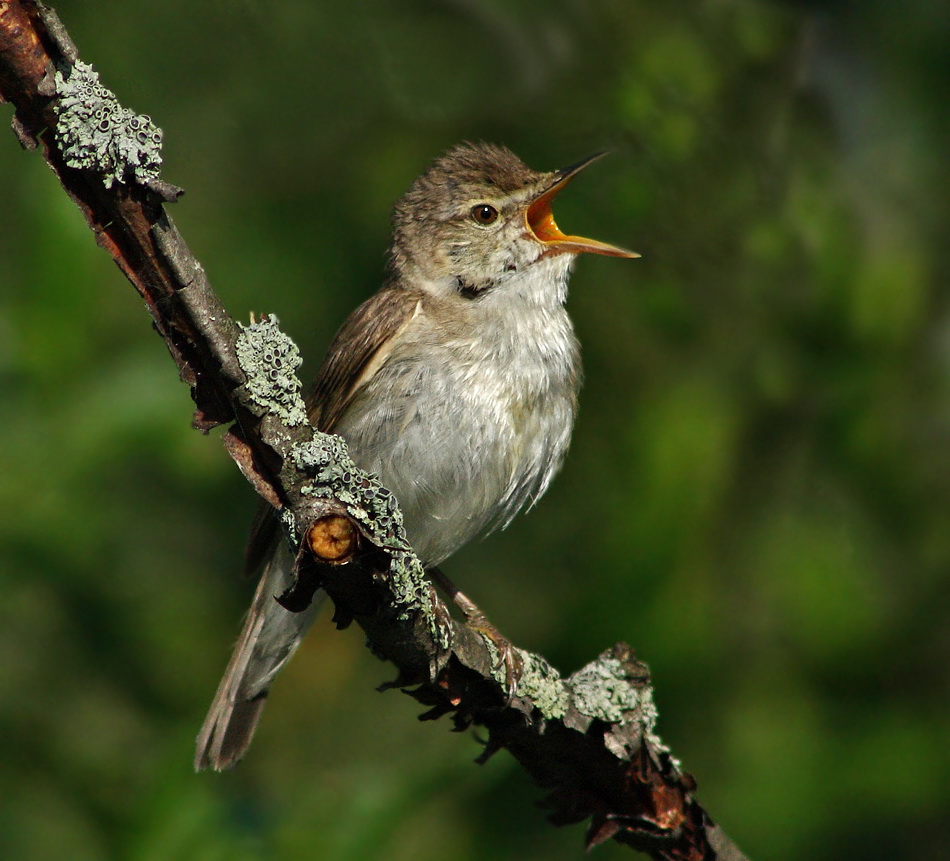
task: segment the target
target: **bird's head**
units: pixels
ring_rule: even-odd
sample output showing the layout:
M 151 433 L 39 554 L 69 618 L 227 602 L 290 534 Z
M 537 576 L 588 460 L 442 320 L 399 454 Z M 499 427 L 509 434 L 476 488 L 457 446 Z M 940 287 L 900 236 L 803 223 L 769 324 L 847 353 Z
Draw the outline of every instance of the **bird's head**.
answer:
M 457 290 L 473 298 L 503 285 L 540 261 L 558 258 L 565 275 L 572 259 L 581 252 L 620 257 L 638 257 L 635 253 L 595 240 L 562 233 L 551 212 L 551 201 L 581 170 L 603 154 L 597 154 L 561 170 L 541 173 L 531 170 L 507 148 L 483 143 L 458 145 L 436 160 L 395 205 L 391 262 L 395 272 L 420 277 L 423 282 Z

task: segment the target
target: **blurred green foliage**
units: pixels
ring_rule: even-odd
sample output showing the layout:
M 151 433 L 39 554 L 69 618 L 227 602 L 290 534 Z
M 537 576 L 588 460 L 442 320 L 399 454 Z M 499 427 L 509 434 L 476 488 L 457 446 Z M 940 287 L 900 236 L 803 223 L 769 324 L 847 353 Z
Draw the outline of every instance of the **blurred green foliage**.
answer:
M 504 141 L 536 168 L 552 169 L 605 146 L 615 151 L 559 200 L 558 220 L 570 229 L 637 248 L 642 261 L 583 259 L 576 268 L 570 305 L 584 348 L 588 379 L 569 463 L 541 505 L 502 534 L 459 552 L 447 568 L 506 633 L 571 672 L 619 638 L 630 641 L 655 672 L 662 733 L 698 779 L 700 799 L 753 858 L 936 858 L 950 841 L 950 315 L 947 256 L 950 7 L 935 0 L 849 3 L 437 0 L 356 3 L 63 1 L 55 4 L 82 51 L 126 106 L 151 114 L 165 130 L 165 178 L 189 190 L 172 211 L 232 314 L 272 310 L 301 345 L 311 374 L 342 317 L 380 283 L 391 203 L 431 158 L 461 138 Z M 276 686 L 250 757 L 229 775 L 192 774 L 190 749 L 253 587 L 236 576 L 255 499 L 217 442 L 189 430 L 190 401 L 139 305 L 38 157 L 19 152 L 11 135 L 0 149 L 0 559 L 0 855 L 5 859 L 453 859 L 579 858 L 582 830 L 554 831 L 532 805 L 541 795 L 504 753 L 479 769 L 476 740 L 413 720 L 418 708 L 399 694 L 372 691 L 392 673 L 369 655 L 355 629 L 338 634 L 324 619 Z M 628 857 L 619 846 L 604 846 L 597 858 Z

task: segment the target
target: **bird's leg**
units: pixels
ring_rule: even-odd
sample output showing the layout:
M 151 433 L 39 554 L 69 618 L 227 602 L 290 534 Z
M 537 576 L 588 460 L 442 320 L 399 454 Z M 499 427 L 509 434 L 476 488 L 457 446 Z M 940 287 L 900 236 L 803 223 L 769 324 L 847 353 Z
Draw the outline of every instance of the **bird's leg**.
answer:
M 503 669 L 508 703 L 513 699 L 517 685 L 523 673 L 523 663 L 518 651 L 487 618 L 477 605 L 455 586 L 453 582 L 437 566 L 428 570 L 436 584 L 450 597 L 463 614 L 467 626 L 490 641 L 498 651 L 498 658 L 494 668 Z

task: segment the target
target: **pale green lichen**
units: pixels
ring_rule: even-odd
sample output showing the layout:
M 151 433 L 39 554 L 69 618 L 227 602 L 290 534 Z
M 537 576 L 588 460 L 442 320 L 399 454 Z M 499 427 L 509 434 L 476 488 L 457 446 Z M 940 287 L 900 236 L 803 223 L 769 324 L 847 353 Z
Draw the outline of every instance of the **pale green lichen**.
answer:
M 610 723 L 624 722 L 641 701 L 638 692 L 630 683 L 625 673 L 623 664 L 619 660 L 612 658 L 600 658 L 574 674 L 571 680 L 575 706 L 581 714 Z
M 423 567 L 417 556 L 410 550 L 393 553 L 391 557 L 390 578 L 396 603 L 405 608 L 399 615 L 399 619 L 408 619 L 410 609 L 420 612 L 427 625 L 429 632 L 441 650 L 448 649 L 451 643 L 451 625 L 440 622 L 433 605 L 431 590 L 425 577 Z
M 59 98 L 54 108 L 58 116 L 54 136 L 68 166 L 79 169 L 88 169 L 100 174 L 106 187 L 110 188 L 116 183 L 137 182 L 144 183 L 158 178 L 161 161 L 162 131 L 153 124 L 149 115 L 139 115 L 121 106 L 113 93 L 99 83 L 99 75 L 91 65 L 78 60 L 65 75 L 59 70 L 55 76 L 55 89 Z
M 658 713 L 653 694 L 653 688 L 648 685 L 640 690 L 639 697 L 639 716 L 644 734 L 650 738 L 658 746 L 667 751 L 666 747 L 655 733 L 655 729 L 658 718 Z
M 311 484 L 303 489 L 304 493 L 327 498 L 334 497 L 345 505 L 349 514 L 363 525 L 374 544 L 390 551 L 411 551 L 406 537 L 401 513 L 393 494 L 382 486 L 377 476 L 358 468 L 350 456 L 344 439 L 336 435 L 315 432 L 310 441 L 296 445 L 291 449 L 290 456 L 295 466 L 313 478 Z
M 289 454 L 295 466 L 312 477 L 312 482 L 301 490 L 304 494 L 335 499 L 344 504 L 349 515 L 363 526 L 371 541 L 390 555 L 390 580 L 396 604 L 402 608 L 398 618 L 407 620 L 411 608 L 419 611 L 427 622 L 431 633 L 442 648 L 448 648 L 449 628 L 438 623 L 423 566 L 413 552 L 406 537 L 402 516 L 393 493 L 382 486 L 376 475 L 359 469 L 351 459 L 345 441 L 337 435 L 315 432 L 310 441 L 295 445 Z
M 643 735 L 654 751 L 667 754 L 675 769 L 682 771 L 682 764 L 671 752 L 670 748 L 662 740 L 656 732 L 656 726 L 658 719 L 658 710 L 655 703 L 652 686 L 645 686 L 640 693 L 640 700 L 639 717 Z
M 476 630 L 485 645 L 489 658 L 490 668 L 489 673 L 493 680 L 503 687 L 507 688 L 509 684 L 508 673 L 508 668 L 503 660 L 497 644 L 487 633 Z
M 236 353 L 240 366 L 247 378 L 245 389 L 253 401 L 267 413 L 273 414 L 289 426 L 299 426 L 307 421 L 306 407 L 301 396 L 301 385 L 296 372 L 302 361 L 297 347 L 291 339 L 279 329 L 276 315 L 268 315 L 259 321 L 248 326 L 239 324 L 241 331 L 236 343 Z
M 541 657 L 519 650 L 523 663 L 523 672 L 516 688 L 516 695 L 530 699 L 544 718 L 554 720 L 564 717 L 569 700 L 569 694 L 559 673 Z
M 285 507 L 280 510 L 279 515 L 283 528 L 283 532 L 294 545 L 294 551 L 299 545 L 296 526 L 296 519 L 293 511 L 289 508 Z

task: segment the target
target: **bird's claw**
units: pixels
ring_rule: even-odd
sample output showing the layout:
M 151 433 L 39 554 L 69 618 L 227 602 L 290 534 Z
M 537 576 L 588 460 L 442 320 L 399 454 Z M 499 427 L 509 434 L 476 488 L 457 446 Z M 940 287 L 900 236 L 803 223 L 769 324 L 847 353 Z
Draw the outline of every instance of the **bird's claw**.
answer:
M 429 571 L 435 582 L 447 592 L 464 615 L 466 626 L 481 636 L 488 645 L 492 655 L 491 676 L 504 687 L 506 694 L 506 706 L 510 705 L 515 695 L 518 684 L 523 674 L 524 664 L 519 651 L 487 618 L 477 605 L 456 587 L 448 577 L 436 566 Z
M 524 670 L 524 663 L 519 650 L 492 625 L 478 609 L 473 615 L 466 614 L 466 625 L 482 637 L 489 645 L 493 660 L 491 676 L 503 686 L 506 694 L 506 706 L 511 705 Z

